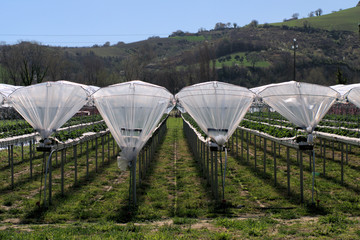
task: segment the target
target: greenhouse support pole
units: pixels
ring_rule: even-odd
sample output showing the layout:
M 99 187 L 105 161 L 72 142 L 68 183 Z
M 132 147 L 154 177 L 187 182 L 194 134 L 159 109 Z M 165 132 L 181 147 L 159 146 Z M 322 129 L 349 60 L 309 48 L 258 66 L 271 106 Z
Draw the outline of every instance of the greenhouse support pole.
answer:
M 214 185 L 215 181 L 214 166 L 214 153 L 215 152 L 211 151 L 211 187 L 213 195 L 214 196 L 215 196 L 215 192 L 214 188 L 215 189 Z
M 115 140 L 113 136 L 112 137 L 113 151 L 113 156 L 115 156 L 115 148 L 116 150 Z
M 98 137 L 96 137 L 95 140 L 95 171 L 97 174 L 98 170 Z
M 239 157 L 238 150 L 238 140 L 239 136 L 238 135 L 238 130 L 239 132 L 238 127 L 235 132 L 236 134 L 236 157 L 238 158 Z
M 256 147 L 257 149 L 256 140 L 256 135 L 254 135 L 254 161 L 255 171 L 257 168 L 257 150 Z
M 110 163 L 110 158 L 111 160 L 110 153 L 110 133 L 108 133 L 108 163 Z
M 11 164 L 11 147 L 12 146 L 8 145 L 8 165 L 10 168 Z
M 137 203 L 136 198 L 136 156 L 135 159 L 132 160 L 132 174 L 133 172 L 132 181 L 132 192 L 133 200 L 133 204 L 135 207 Z
M 247 144 L 247 164 L 249 164 L 249 134 L 250 133 L 246 132 Z
M 214 183 L 215 187 L 215 199 L 218 200 L 218 160 L 217 153 L 215 150 L 214 154 L 215 152 L 215 162 L 214 160 L 215 168 L 215 185 Z
M 241 161 L 244 161 L 243 156 L 244 158 L 244 142 L 243 144 L 244 140 L 244 132 L 245 131 L 241 130 Z
M 301 194 L 300 199 L 301 203 L 305 202 L 304 201 L 303 190 L 303 160 L 302 151 L 299 151 L 300 157 L 300 196 Z
M 344 182 L 344 157 L 343 144 L 341 144 L 341 183 L 343 186 Z
M 77 145 L 74 145 L 73 150 L 74 165 L 75 169 L 74 168 L 75 176 L 75 183 L 73 184 L 77 185 Z
M 86 176 L 88 179 L 89 175 L 89 141 L 86 141 Z
M 55 152 L 56 165 L 54 166 L 58 166 L 58 151 Z
M 289 197 L 291 193 L 290 190 L 290 149 L 291 148 L 287 147 L 287 185 L 288 195 Z
M 325 177 L 326 171 L 326 142 L 324 138 L 324 142 L 323 145 L 324 143 L 323 148 L 323 174 Z
M 273 142 L 273 147 L 274 153 L 273 158 L 274 156 L 274 184 L 276 187 L 277 183 L 277 169 L 276 154 L 276 144 L 277 143 Z
M 24 149 L 23 146 L 24 148 L 24 144 L 22 141 L 21 144 L 21 162 L 25 161 L 24 160 Z
M 209 159 L 210 161 L 209 156 L 209 148 L 207 145 L 206 150 L 206 177 L 208 184 L 209 185 L 210 185 L 209 170 Z
M 314 205 L 314 192 L 315 176 L 316 172 L 315 171 L 315 151 L 313 148 L 312 153 L 313 157 L 312 161 L 313 169 L 312 173 L 313 171 L 312 178 L 312 202 Z
M 348 143 L 346 143 L 346 165 L 348 165 Z
M 141 152 L 139 152 L 138 159 L 139 164 L 138 169 L 139 173 L 138 174 L 139 178 L 138 176 L 139 180 L 139 186 L 141 183 L 142 176 L 141 169 L 142 171 L 141 156 Z
M 63 148 L 61 151 L 61 195 L 64 195 L 64 158 L 65 152 Z
M 46 201 L 46 186 L 47 180 L 48 168 L 50 171 L 51 172 L 52 170 L 51 166 L 50 168 L 52 154 L 56 151 L 54 150 L 53 149 L 50 153 L 48 160 L 46 163 L 45 170 L 44 187 L 44 204 L 45 208 L 47 206 Z M 51 178 L 52 174 L 53 173 L 49 173 L 49 205 L 51 202 L 51 185 L 52 183 Z M 44 158 L 45 156 L 45 151 L 44 153 Z
M 104 149 L 104 135 L 102 135 L 101 138 L 102 152 L 102 167 L 104 164 L 104 160 L 105 156 Z
M 11 164 L 10 162 L 11 166 L 11 187 L 14 188 L 14 163 L 13 154 L 13 150 L 14 146 L 12 144 L 10 147 L 10 154 Z
M 227 159 L 227 148 L 225 148 L 225 162 L 224 166 L 223 179 L 223 201 L 225 198 L 225 179 L 226 181 L 225 177 L 226 175 Z
M 266 152 L 267 142 L 265 137 L 264 140 L 264 155 L 263 162 L 264 160 L 263 165 L 264 169 L 264 173 L 266 173 Z
M 29 150 L 29 156 L 30 154 L 29 158 L 30 157 L 29 161 L 30 159 L 30 178 L 32 178 L 32 142 L 30 139 L 29 143 L 29 147 L 30 145 Z

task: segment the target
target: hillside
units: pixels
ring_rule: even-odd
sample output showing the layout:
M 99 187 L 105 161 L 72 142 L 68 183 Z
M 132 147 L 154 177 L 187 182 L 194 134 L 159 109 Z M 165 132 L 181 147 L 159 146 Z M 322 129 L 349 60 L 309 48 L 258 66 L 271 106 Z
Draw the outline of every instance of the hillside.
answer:
M 305 18 L 291 21 L 271 24 L 271 25 L 276 26 L 282 26 L 297 27 L 310 26 L 310 27 L 322 29 L 330 31 L 336 30 L 339 31 L 347 31 L 358 32 L 359 30 L 358 24 L 360 23 L 360 6 L 336 12 L 329 14 L 316 17 Z
M 296 80 L 327 85 L 336 85 L 336 72 L 341 71 L 345 82 L 350 83 L 360 82 L 360 43 L 357 28 L 360 21 L 360 6 L 322 16 L 303 19 L 281 23 L 259 25 L 253 24 L 239 28 L 229 27 L 195 33 L 185 33 L 179 30 L 167 38 L 153 37 L 146 40 L 127 44 L 120 42 L 116 45 L 70 48 L 63 47 L 59 48 L 39 45 L 35 43 L 24 42 L 16 45 L 0 47 L 0 82 L 21 85 L 32 83 L 39 80 L 39 74 L 44 74 L 40 80 L 44 81 L 64 79 L 77 82 L 100 86 L 104 86 L 120 82 L 138 79 L 164 86 L 174 93 L 187 85 L 199 82 L 214 80 L 228 82 L 247 87 L 253 87 L 270 83 L 293 80 L 294 63 L 292 45 L 295 37 L 299 46 L 296 52 Z M 21 72 L 19 65 L 26 63 L 32 63 L 38 61 L 43 72 L 37 70 L 30 76 Z M 31 59 L 33 51 L 39 51 L 38 59 Z M 25 69 L 33 67 L 28 65 Z

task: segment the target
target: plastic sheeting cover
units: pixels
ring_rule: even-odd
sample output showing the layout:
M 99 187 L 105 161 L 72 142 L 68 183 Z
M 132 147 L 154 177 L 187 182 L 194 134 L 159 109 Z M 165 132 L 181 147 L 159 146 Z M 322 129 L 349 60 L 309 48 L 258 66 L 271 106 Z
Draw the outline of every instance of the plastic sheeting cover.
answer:
M 340 84 L 332 86 L 330 86 L 331 88 L 335 90 L 341 94 L 342 100 L 346 100 L 345 99 L 347 96 L 349 92 L 350 91 L 354 88 L 356 88 L 360 87 L 360 84 L 358 83 L 354 84 L 352 84 L 346 85 Z
M 0 84 L 0 104 L 3 103 L 4 99 L 10 95 L 10 94 L 16 90 L 17 89 L 22 87 L 18 86 L 15 86 L 7 84 Z
M 173 106 L 173 96 L 169 91 L 162 87 L 140 81 L 129 82 L 117 84 L 102 88 L 93 95 L 95 104 L 110 130 L 121 150 L 121 156 L 122 160 L 129 162 L 135 159 L 140 150 L 152 135 L 163 114 L 168 112 Z M 119 168 L 121 163 L 118 160 Z
M 88 100 L 89 93 L 80 85 L 68 82 L 58 81 L 60 82 L 47 82 L 21 88 L 13 92 L 9 97 L 9 102 L 23 117 L 41 136 L 43 139 L 47 138 L 60 127 L 78 111 Z
M 359 108 L 360 108 L 360 87 L 355 87 L 351 89 L 347 94 L 347 98 L 350 102 L 354 104 Z
M 201 129 L 213 140 L 220 146 L 224 145 L 225 143 L 233 133 L 248 110 L 255 96 L 253 93 L 246 88 L 221 82 L 212 81 L 198 84 L 186 87 L 179 92 L 176 96 L 176 98 L 184 109 L 189 113 L 198 124 Z
M 340 95 L 338 92 L 328 87 L 313 84 L 292 81 L 284 83 L 276 84 L 268 87 L 258 93 L 266 103 L 294 124 L 310 133 L 311 133 Z

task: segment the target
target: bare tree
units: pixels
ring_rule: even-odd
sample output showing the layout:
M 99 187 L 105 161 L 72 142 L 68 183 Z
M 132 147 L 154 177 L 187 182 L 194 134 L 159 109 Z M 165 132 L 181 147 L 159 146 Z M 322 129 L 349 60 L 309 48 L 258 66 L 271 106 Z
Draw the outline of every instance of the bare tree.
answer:
M 94 54 L 95 53 L 91 52 L 90 53 L 83 57 L 82 62 L 84 69 L 84 83 L 86 84 L 90 84 L 97 85 L 100 83 L 99 80 L 99 76 L 104 67 L 102 59 Z
M 2 50 L 2 62 L 7 70 L 10 77 L 15 85 L 20 83 L 26 86 L 29 85 L 42 82 L 47 74 L 48 69 L 47 54 L 45 47 L 33 42 L 22 42 L 18 44 L 11 46 L 5 46 Z

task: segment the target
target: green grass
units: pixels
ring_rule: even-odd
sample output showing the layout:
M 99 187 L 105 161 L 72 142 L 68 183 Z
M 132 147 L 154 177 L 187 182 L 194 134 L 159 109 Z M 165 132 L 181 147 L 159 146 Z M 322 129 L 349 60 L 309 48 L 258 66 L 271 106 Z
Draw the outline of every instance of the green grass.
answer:
M 276 26 L 283 26 L 283 25 L 291 27 L 303 27 L 305 21 L 310 24 L 311 27 L 315 28 L 319 28 L 331 31 L 331 30 L 335 30 L 348 31 L 358 32 L 358 23 L 360 23 L 360 6 L 352 8 L 321 16 L 295 20 L 286 22 L 270 24 Z
M 246 57 L 246 53 L 244 52 L 237 52 L 239 53 L 235 53 L 221 57 L 216 60 L 216 68 L 221 68 L 222 66 L 226 66 L 230 67 L 236 65 L 246 67 L 252 67 L 253 65 Z M 257 67 L 266 68 L 270 66 L 270 63 L 267 61 L 262 60 L 257 62 L 256 61 L 255 67 Z M 241 62 L 236 59 L 238 55 L 239 58 L 243 58 L 243 61 Z
M 204 37 L 206 36 L 201 35 L 199 36 L 190 35 L 192 36 L 179 36 L 171 37 L 169 38 L 180 40 L 185 40 L 191 42 L 201 42 L 207 40 L 211 40 Z

